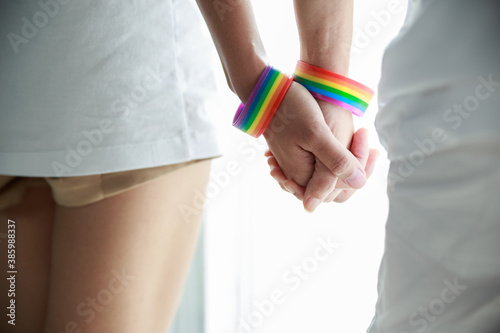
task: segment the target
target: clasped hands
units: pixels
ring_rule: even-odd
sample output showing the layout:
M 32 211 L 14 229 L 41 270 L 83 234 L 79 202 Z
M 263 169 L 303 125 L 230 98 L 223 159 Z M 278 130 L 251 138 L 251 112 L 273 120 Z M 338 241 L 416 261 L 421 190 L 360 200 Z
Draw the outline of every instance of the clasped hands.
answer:
M 284 99 L 263 135 L 268 143 L 269 149 L 266 153 L 271 170 L 271 174 L 283 189 L 291 193 L 302 201 L 306 210 L 312 212 L 323 202 L 344 202 L 350 198 L 356 190 L 364 186 L 367 178 L 372 174 L 379 152 L 368 147 L 368 132 L 364 128 L 354 131 L 352 114 L 347 110 L 329 103 L 316 99 L 303 87 L 298 82 L 293 82 Z

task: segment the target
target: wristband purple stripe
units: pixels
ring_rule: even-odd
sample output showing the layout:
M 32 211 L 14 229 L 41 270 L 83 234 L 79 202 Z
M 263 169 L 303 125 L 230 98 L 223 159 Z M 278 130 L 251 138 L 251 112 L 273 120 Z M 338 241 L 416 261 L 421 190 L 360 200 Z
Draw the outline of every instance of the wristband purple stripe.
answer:
M 247 101 L 253 101 L 259 90 L 262 85 L 262 84 L 272 67 L 268 64 L 267 66 L 263 73 L 259 79 L 250 96 Z M 234 118 L 233 121 L 234 126 L 239 127 L 239 126 L 242 122 L 245 116 L 240 114 L 244 107 L 245 106 L 242 102 Z

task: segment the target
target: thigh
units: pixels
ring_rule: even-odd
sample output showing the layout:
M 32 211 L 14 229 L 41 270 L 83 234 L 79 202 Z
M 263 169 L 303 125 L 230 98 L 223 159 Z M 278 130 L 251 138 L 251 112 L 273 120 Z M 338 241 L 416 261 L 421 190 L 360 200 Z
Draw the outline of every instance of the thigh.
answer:
M 22 197 L 18 203 L 0 211 L 1 227 L 0 233 L 1 267 L 3 274 L 8 271 L 18 271 L 11 280 L 2 279 L 2 309 L 6 309 L 7 305 L 13 299 L 15 303 L 15 326 L 8 324 L 7 320 L 14 319 L 14 317 L 5 317 L 5 310 L 2 311 L 2 319 L 0 326 L 0 332 L 42 332 L 46 309 L 50 264 L 50 242 L 55 204 L 52 198 L 50 189 L 47 185 L 43 187 L 27 187 L 23 192 Z M 15 267 L 7 267 L 7 225 L 9 219 L 13 221 L 9 223 L 14 226 L 11 230 L 15 231 L 15 239 Z M 11 288 L 14 292 L 7 293 Z
M 210 161 L 203 161 L 174 171 L 128 191 L 82 207 L 57 207 L 54 227 L 49 305 L 45 330 L 55 332 L 110 332 L 164 332 L 172 321 L 198 237 L 201 218 L 201 206 L 194 207 L 202 202 L 208 179 Z

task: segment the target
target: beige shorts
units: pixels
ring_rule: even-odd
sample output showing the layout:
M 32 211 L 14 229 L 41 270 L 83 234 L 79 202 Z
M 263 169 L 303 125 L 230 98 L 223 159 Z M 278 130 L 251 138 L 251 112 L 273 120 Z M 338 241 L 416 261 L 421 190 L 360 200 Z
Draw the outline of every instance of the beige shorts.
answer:
M 182 163 L 149 168 L 102 174 L 85 176 L 65 177 L 27 177 L 0 175 L 0 211 L 21 202 L 27 187 L 34 186 L 50 186 L 52 191 L 52 195 L 56 203 L 63 206 L 72 207 L 81 206 L 97 202 L 104 199 L 128 190 L 155 179 L 161 176 L 183 167 L 199 162 L 204 160 L 195 160 Z

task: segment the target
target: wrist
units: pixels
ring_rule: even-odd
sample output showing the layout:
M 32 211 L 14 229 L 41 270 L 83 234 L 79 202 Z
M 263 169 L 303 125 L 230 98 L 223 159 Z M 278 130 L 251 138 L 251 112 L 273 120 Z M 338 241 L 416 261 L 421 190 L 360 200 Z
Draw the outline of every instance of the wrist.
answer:
M 228 73 L 229 77 L 229 84 L 231 89 L 239 98 L 245 105 L 259 79 L 262 74 L 266 68 L 267 64 L 263 56 L 255 56 L 242 62 L 238 64 L 238 68 L 233 71 Z
M 283 73 L 269 65 L 267 65 L 254 86 L 250 95 L 245 103 L 241 103 L 233 119 L 233 126 L 252 136 L 259 137 L 265 131 L 293 81 L 293 76 L 288 75 Z
M 300 56 L 300 60 L 312 65 L 323 68 L 341 75 L 348 76 L 349 71 L 350 55 L 350 48 L 345 48 L 341 45 L 335 48 L 337 50 L 332 50 L 328 47 L 321 48 L 315 47 L 309 47 L 306 45 L 301 47 Z
M 346 76 L 348 75 L 353 28 L 353 0 L 337 1 L 309 0 L 295 0 L 296 14 L 300 40 L 300 60 L 305 62 L 337 73 Z
M 374 92 L 368 87 L 360 83 L 345 76 L 300 60 L 297 65 L 294 75 L 294 79 L 301 84 L 310 92 L 312 96 L 316 98 L 344 108 L 350 111 L 354 114 L 361 117 L 365 112 L 373 96 Z

